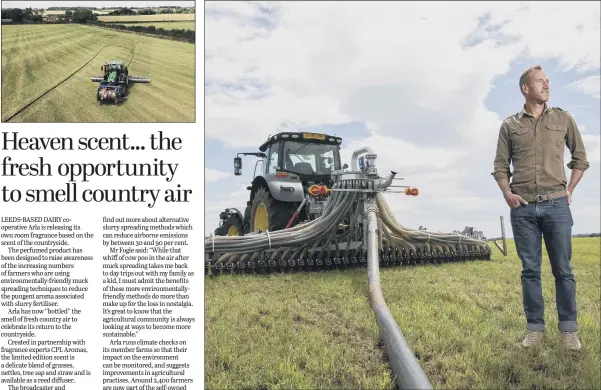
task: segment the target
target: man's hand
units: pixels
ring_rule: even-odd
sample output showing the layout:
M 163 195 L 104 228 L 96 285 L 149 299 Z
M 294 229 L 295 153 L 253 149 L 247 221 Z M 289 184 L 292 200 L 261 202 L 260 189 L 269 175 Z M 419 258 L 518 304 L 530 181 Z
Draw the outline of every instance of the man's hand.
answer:
M 510 208 L 515 208 L 519 207 L 520 204 L 526 205 L 529 203 L 523 199 L 520 195 L 511 193 L 512 192 L 507 192 L 505 195 L 505 199 Z
M 567 190 L 568 199 L 568 203 L 571 205 L 572 198 L 571 193 L 571 191 L 569 190 Z

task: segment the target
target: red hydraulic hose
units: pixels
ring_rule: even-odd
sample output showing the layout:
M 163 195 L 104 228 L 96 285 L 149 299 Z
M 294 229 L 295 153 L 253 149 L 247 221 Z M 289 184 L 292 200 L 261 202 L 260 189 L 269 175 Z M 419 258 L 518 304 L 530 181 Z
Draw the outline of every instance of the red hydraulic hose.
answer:
M 300 212 L 307 201 L 307 199 L 309 198 L 305 197 L 298 208 L 293 215 L 288 223 L 285 228 L 286 229 L 290 228 Z

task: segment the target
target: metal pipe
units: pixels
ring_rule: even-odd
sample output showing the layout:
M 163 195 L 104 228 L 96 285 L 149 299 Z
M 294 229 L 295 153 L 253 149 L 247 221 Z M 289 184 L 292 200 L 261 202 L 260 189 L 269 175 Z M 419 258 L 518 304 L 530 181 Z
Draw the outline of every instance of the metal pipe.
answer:
M 397 383 L 400 389 L 433 389 L 418 361 L 409 347 L 385 302 L 380 284 L 379 267 L 379 257 L 377 241 L 377 218 L 374 198 L 368 198 L 365 205 L 365 213 L 367 217 L 367 256 L 368 278 L 368 289 L 371 305 L 375 315 L 392 369 L 396 377 Z
M 358 170 L 357 165 L 357 159 L 359 155 L 363 153 L 367 153 L 374 154 L 373 150 L 369 147 L 365 146 L 363 147 L 355 150 L 353 153 L 351 160 L 351 167 L 352 171 L 356 171 Z
M 397 172 L 391 171 L 391 174 L 384 178 L 382 178 L 376 183 L 378 189 L 384 189 L 388 188 L 391 184 Z

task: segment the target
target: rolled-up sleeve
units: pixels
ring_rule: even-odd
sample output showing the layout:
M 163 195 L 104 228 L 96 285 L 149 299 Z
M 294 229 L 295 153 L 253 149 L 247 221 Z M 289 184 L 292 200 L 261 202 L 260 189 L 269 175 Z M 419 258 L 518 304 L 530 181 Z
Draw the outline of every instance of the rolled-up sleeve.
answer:
M 511 157 L 510 153 L 511 147 L 506 125 L 504 123 L 500 129 L 497 143 L 496 154 L 494 161 L 494 171 L 491 173 L 496 181 L 503 179 L 507 180 L 511 177 L 510 164 Z
M 570 169 L 579 169 L 583 171 L 589 168 L 589 163 L 587 160 L 586 152 L 583 140 L 574 118 L 568 114 L 569 119 L 568 122 L 568 126 L 566 138 L 566 145 L 570 151 L 571 155 L 571 159 L 567 166 Z

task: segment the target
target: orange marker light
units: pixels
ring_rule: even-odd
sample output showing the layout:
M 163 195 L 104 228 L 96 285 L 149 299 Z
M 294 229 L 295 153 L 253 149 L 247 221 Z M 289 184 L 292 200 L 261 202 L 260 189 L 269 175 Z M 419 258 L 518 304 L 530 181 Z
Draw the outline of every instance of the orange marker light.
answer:
M 408 188 L 405 190 L 405 194 L 408 196 L 417 196 L 419 194 L 419 190 L 416 188 L 410 189 L 412 188 Z
M 323 185 L 318 185 L 314 184 L 308 188 L 308 195 L 313 196 L 323 195 L 327 195 L 330 190 L 329 190 L 327 186 Z

